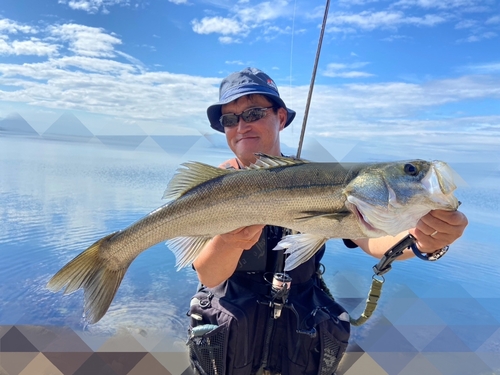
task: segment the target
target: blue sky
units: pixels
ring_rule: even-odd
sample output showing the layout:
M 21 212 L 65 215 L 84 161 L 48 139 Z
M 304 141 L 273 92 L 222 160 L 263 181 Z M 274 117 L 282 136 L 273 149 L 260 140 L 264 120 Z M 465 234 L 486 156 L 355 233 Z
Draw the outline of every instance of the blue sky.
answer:
M 208 134 L 212 132 L 206 119 L 205 108 L 218 99 L 218 83 L 225 75 L 248 66 L 260 67 L 274 78 L 286 103 L 299 113 L 294 124 L 283 133 L 283 141 L 294 145 L 299 136 L 325 3 L 317 0 L 276 1 L 178 0 L 3 0 L 0 6 L 0 119 L 19 112 L 37 131 L 44 132 L 64 111 L 71 111 L 95 134 Z M 416 144 L 452 147 L 457 151 L 500 150 L 500 0 L 339 0 L 331 3 L 308 124 L 307 134 L 312 138 L 348 142 L 380 140 L 388 147 L 411 141 Z

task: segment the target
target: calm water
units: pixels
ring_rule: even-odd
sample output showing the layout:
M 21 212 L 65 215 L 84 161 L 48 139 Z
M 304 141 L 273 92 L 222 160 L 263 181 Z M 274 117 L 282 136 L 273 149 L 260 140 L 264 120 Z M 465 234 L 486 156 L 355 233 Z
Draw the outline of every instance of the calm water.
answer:
M 184 160 L 199 160 L 216 165 L 230 156 L 228 152 L 202 142 L 185 154 L 169 154 L 158 148 L 137 150 L 105 146 L 95 141 L 87 144 L 31 139 L 0 137 L 0 325 L 18 324 L 68 326 L 76 330 L 83 328 L 82 313 L 83 293 L 79 291 L 69 296 L 49 292 L 45 288 L 48 279 L 67 262 L 96 240 L 109 233 L 123 228 L 164 203 L 161 199 L 165 188 L 176 167 Z M 396 264 L 388 275 L 381 308 L 376 314 L 397 324 L 425 324 L 429 308 L 446 325 L 488 325 L 492 334 L 497 326 L 500 340 L 500 251 L 499 191 L 500 175 L 491 175 L 487 187 L 462 188 L 456 194 L 463 203 L 461 210 L 469 216 L 470 224 L 464 236 L 455 244 L 443 260 L 430 265 L 417 259 Z M 141 329 L 162 331 L 184 340 L 186 329 L 186 310 L 198 281 L 190 268 L 175 272 L 174 257 L 164 244 L 158 244 L 138 257 L 129 270 L 108 313 L 98 324 L 87 327 L 90 332 L 114 332 L 122 327 L 137 327 Z M 347 250 L 337 241 L 330 241 L 325 259 L 326 279 L 333 292 L 356 314 L 360 312 L 359 301 L 365 298 L 372 274 L 371 269 L 376 261 L 358 250 Z M 412 316 L 406 316 L 399 302 L 411 300 L 414 305 Z M 374 324 L 353 333 L 361 342 Z M 426 309 L 417 310 L 420 302 L 425 302 Z

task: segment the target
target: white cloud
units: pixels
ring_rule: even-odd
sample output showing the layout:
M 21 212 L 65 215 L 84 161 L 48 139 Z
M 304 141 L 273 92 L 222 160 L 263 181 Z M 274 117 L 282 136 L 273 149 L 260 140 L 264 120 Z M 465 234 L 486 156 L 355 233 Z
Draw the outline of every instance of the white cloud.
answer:
M 223 35 L 218 39 L 222 44 L 240 43 L 242 39 L 236 39 L 228 37 L 230 35 L 238 35 L 239 38 L 244 38 L 248 36 L 252 30 L 262 30 L 264 37 L 267 41 L 272 40 L 278 34 L 290 34 L 292 30 L 288 27 L 279 27 L 271 23 L 276 19 L 291 16 L 293 13 L 286 0 L 277 0 L 273 2 L 266 1 L 250 6 L 248 1 L 240 1 L 234 5 L 228 6 L 228 4 L 217 4 L 221 7 L 228 8 L 228 16 L 224 17 L 220 16 L 205 17 L 201 20 L 195 19 L 191 22 L 194 32 L 201 34 L 209 34 L 213 33 Z M 299 29 L 298 33 L 304 32 Z
M 456 29 L 475 28 L 485 20 L 469 20 L 463 19 L 463 14 L 469 13 L 483 14 L 487 11 L 491 11 L 493 1 L 473 0 L 398 0 L 391 3 L 375 0 L 340 0 L 340 9 L 363 7 L 360 12 L 332 10 L 329 14 L 327 32 L 332 33 L 355 34 L 360 31 L 387 30 L 397 30 L 403 27 L 433 27 L 449 22 L 455 22 Z M 220 42 L 228 44 L 236 41 L 232 38 L 226 37 L 238 34 L 238 42 L 251 35 L 260 34 L 256 39 L 271 41 L 281 34 L 303 33 L 305 29 L 299 28 L 297 32 L 288 25 L 293 16 L 296 23 L 316 21 L 323 18 L 324 12 L 324 6 L 303 9 L 287 0 L 251 2 L 247 1 L 232 2 L 221 0 L 203 0 L 222 9 L 221 14 L 213 15 L 200 19 L 193 19 L 192 26 L 194 31 L 201 34 L 208 34 L 213 33 L 221 35 Z M 495 15 L 488 21 L 491 25 L 499 21 Z M 393 36 L 382 40 L 392 41 L 402 36 Z M 284 26 L 282 22 L 286 22 L 288 26 Z
M 442 16 L 429 14 L 422 17 L 409 17 L 400 11 L 379 11 L 377 12 L 363 11 L 359 13 L 336 12 L 330 15 L 328 22 L 329 25 L 334 27 L 329 27 L 328 31 L 332 31 L 336 32 L 340 31 L 344 31 L 344 29 L 339 27 L 340 26 L 356 27 L 365 30 L 369 30 L 389 28 L 396 28 L 404 25 L 423 26 L 434 26 L 444 22 L 447 20 Z
M 447 21 L 447 18 L 443 16 L 439 15 L 434 15 L 430 14 L 432 15 L 426 15 L 423 17 L 407 17 L 403 20 L 402 24 L 407 24 L 417 26 L 435 26 L 442 23 Z
M 192 21 L 193 31 L 200 34 L 207 34 L 216 33 L 224 35 L 239 34 L 244 34 L 248 32 L 248 27 L 240 22 L 236 20 L 228 18 L 220 17 L 205 17 L 199 21 L 196 19 Z
M 245 62 L 244 64 L 241 60 L 237 60 L 229 61 L 227 60 L 226 59 L 225 64 L 232 65 L 245 65 Z
M 367 62 L 360 62 L 356 63 L 347 64 L 333 63 L 329 63 L 321 75 L 329 77 L 352 78 L 361 78 L 373 76 L 374 75 L 366 72 L 351 70 L 353 69 L 357 69 L 367 65 Z
M 391 35 L 385 38 L 382 38 L 381 41 L 390 42 L 392 42 L 398 40 L 403 40 L 410 39 L 410 37 L 405 35 L 394 34 L 396 35 Z
M 128 5 L 130 4 L 129 0 L 58 0 L 59 4 L 67 4 L 71 9 L 76 10 L 81 10 L 92 14 L 101 11 L 104 13 L 109 13 L 107 7 L 118 5 Z
M 414 84 L 395 82 L 364 84 L 327 85 L 319 84 L 315 86 L 314 99 L 311 104 L 308 125 L 308 136 L 324 140 L 355 140 L 359 142 L 365 141 L 373 145 L 373 139 L 380 139 L 374 145 L 374 153 L 381 156 L 385 154 L 417 155 L 424 153 L 428 159 L 431 149 L 436 154 L 457 151 L 452 157 L 466 160 L 497 151 L 500 146 L 500 138 L 497 133 L 500 126 L 500 115 L 486 116 L 472 116 L 467 114 L 468 102 L 493 99 L 500 100 L 500 77 L 463 76 L 452 79 L 430 81 L 423 84 Z M 294 103 L 304 103 L 308 92 L 308 86 L 294 87 Z M 464 103 L 464 110 L 460 112 L 442 114 L 439 108 L 453 103 Z M 295 136 L 285 133 L 286 144 L 296 145 L 300 124 L 292 124 Z M 298 119 L 303 116 L 300 105 L 295 105 Z M 481 123 L 481 132 L 471 125 Z M 377 144 L 385 144 L 384 149 L 376 149 Z
M 41 107 L 83 111 L 98 114 L 140 120 L 168 121 L 168 125 L 185 124 L 186 115 L 193 120 L 193 127 L 197 123 L 206 124 L 205 104 L 217 97 L 217 86 L 221 79 L 198 77 L 162 72 L 139 72 L 131 65 L 100 59 L 79 56 L 70 58 L 55 59 L 42 63 L 17 65 L 13 64 L 0 64 L 0 84 L 18 88 L 13 91 L 0 91 L 0 101 L 17 102 Z M 185 102 L 191 102 L 189 108 L 185 107 Z M 74 67 L 82 69 L 75 72 Z
M 177 5 L 182 4 L 188 4 L 188 0 L 168 0 L 168 1 Z
M 488 24 L 499 24 L 500 22 L 500 15 L 495 15 L 497 16 L 493 16 L 488 19 L 485 23 Z
M 432 9 L 430 8 L 439 9 L 450 9 L 455 8 L 474 7 L 482 5 L 482 1 L 478 0 L 401 0 L 396 2 L 392 6 L 407 8 L 412 7 L 419 7 L 427 9 Z
M 323 75 L 330 77 L 351 78 L 364 78 L 373 76 L 374 75 L 369 73 L 358 71 L 349 71 L 345 72 L 335 72 L 331 73 L 327 72 Z
M 58 52 L 58 46 L 54 44 L 45 43 L 36 38 L 32 38 L 29 40 L 18 41 L 16 40 L 11 43 L 7 40 L 3 39 L 4 40 L 0 39 L 0 55 L 22 55 L 47 56 L 56 55 Z
M 458 43 L 464 43 L 462 42 L 468 43 L 472 43 L 482 41 L 480 40 L 490 39 L 494 38 L 498 36 L 498 34 L 494 32 L 484 32 L 484 33 L 472 35 L 466 38 L 457 40 Z
M 289 14 L 290 10 L 288 8 L 288 1 L 280 0 L 276 0 L 272 2 L 262 2 L 254 6 L 249 6 L 238 8 L 236 8 L 236 17 L 246 24 L 259 24 L 263 22 L 271 20 L 276 19 L 285 15 Z
M 217 97 L 220 78 L 191 76 L 171 73 L 164 71 L 150 72 L 135 58 L 116 49 L 121 43 L 120 39 L 102 29 L 73 24 L 51 26 L 43 30 L 34 30 L 38 36 L 46 34 L 51 37 L 37 39 L 23 33 L 0 37 L 0 48 L 23 42 L 26 37 L 32 37 L 30 41 L 45 43 L 40 45 L 59 52 L 47 56 L 44 62 L 20 64 L 12 63 L 0 63 L 0 87 L 9 86 L 9 91 L 0 90 L 0 103 L 23 103 L 31 106 L 57 110 L 80 110 L 86 113 L 112 117 L 123 122 L 130 121 L 156 122 L 170 126 L 185 127 L 188 122 L 191 129 L 209 132 L 206 120 L 206 109 Z M 384 82 L 337 85 L 316 85 L 310 115 L 308 128 L 312 135 L 333 136 L 332 124 L 336 124 L 335 136 L 352 136 L 352 129 L 356 127 L 359 137 L 393 133 L 402 135 L 430 131 L 425 127 L 440 126 L 437 120 L 415 120 L 416 116 L 423 119 L 426 113 L 447 104 L 486 99 L 500 99 L 500 82 L 498 61 L 474 66 L 464 76 L 446 80 L 436 80 L 423 83 Z M 330 63 L 322 74 L 347 78 L 366 77 L 371 74 L 365 71 L 368 62 L 344 63 Z M 282 91 L 287 103 L 293 103 L 292 108 L 300 110 L 304 106 L 309 86 L 293 86 L 290 82 L 290 88 Z M 489 142 L 500 142 L 491 138 L 492 129 L 498 129 L 500 119 L 491 118 L 483 121 L 478 117 L 474 123 L 487 124 L 480 135 Z M 462 114 L 452 114 L 442 123 L 450 127 L 443 130 L 456 129 L 452 124 L 460 123 Z M 237 42 L 237 35 L 221 35 L 231 42 Z M 245 63 L 239 60 L 227 61 L 227 64 L 239 65 Z
M 455 29 L 466 29 L 476 27 L 478 23 L 476 20 L 472 20 L 468 19 L 470 20 L 462 20 L 458 22 L 455 26 Z
M 53 36 L 69 43 L 69 49 L 79 55 L 94 57 L 110 57 L 114 56 L 114 45 L 121 44 L 121 40 L 109 34 L 105 33 L 103 29 L 76 24 L 63 24 L 49 27 L 49 33 Z
M 138 59 L 132 56 L 127 54 L 120 51 L 115 51 L 116 54 L 123 57 L 131 63 L 136 67 L 143 71 L 146 71 L 146 68 L 142 62 Z
M 270 26 L 266 28 L 265 27 L 264 34 L 272 34 L 276 35 L 281 34 L 291 34 L 292 32 L 292 28 L 288 26 L 287 26 L 284 28 L 276 26 Z M 297 34 L 299 34 L 305 32 L 302 30 L 298 30 L 294 32 Z
M 0 101 L 17 102 L 57 109 L 77 109 L 93 113 L 131 119 L 166 121 L 172 124 L 184 124 L 186 116 L 193 116 L 195 123 L 206 125 L 205 109 L 217 95 L 217 89 L 220 79 L 173 74 L 166 72 L 148 72 L 139 66 L 139 62 L 130 56 L 124 62 L 116 61 L 117 51 L 107 50 L 106 54 L 114 57 L 81 55 L 53 57 L 44 62 L 28 64 L 0 64 L 0 84 L 18 88 L 13 91 L 0 91 Z M 484 98 L 500 98 L 500 78 L 493 76 L 471 76 L 419 84 L 393 82 L 370 84 L 348 84 L 340 86 L 316 86 L 313 107 L 328 108 L 324 124 L 331 123 L 328 118 L 347 123 L 369 118 L 400 118 L 425 108 L 430 108 L 449 103 Z M 323 74 L 350 78 L 370 75 L 362 70 L 366 61 L 347 64 L 330 63 Z M 500 68 L 496 62 L 475 66 L 474 72 L 482 74 L 497 73 Z M 307 87 L 289 87 L 294 94 L 294 103 L 305 102 Z M 71 43 L 71 39 L 62 38 L 56 42 Z M 240 65 L 242 61 L 236 60 L 226 63 Z M 317 120 L 315 126 L 321 128 L 322 120 Z M 193 104 L 187 107 L 183 104 L 187 101 Z
M 4 18 L 5 19 L 0 19 L 0 33 L 14 34 L 18 34 L 19 32 L 29 34 L 35 34 L 37 31 L 37 29 L 31 26 L 25 25 L 23 25 L 14 21 Z
M 218 38 L 218 39 L 221 44 L 227 44 L 242 43 L 242 41 L 240 39 L 231 37 L 229 36 L 222 36 Z
M 379 0 L 339 0 L 339 5 L 343 6 L 362 5 L 367 5 L 367 4 L 379 2 Z
M 464 67 L 459 70 L 464 71 L 471 73 L 478 74 L 491 74 L 500 73 L 500 62 L 494 62 L 490 63 L 482 64 L 471 65 Z
M 348 27 L 330 26 L 326 28 L 326 32 L 329 33 L 337 33 L 350 34 L 354 34 L 357 32 L 356 28 L 352 27 Z
M 53 59 L 44 65 L 50 70 L 55 69 L 73 70 L 75 68 L 85 72 L 104 74 L 119 75 L 130 73 L 130 74 L 138 72 L 138 68 L 134 65 L 123 63 L 108 59 L 88 57 L 84 56 L 69 56 L 57 59 Z M 33 67 L 36 68 L 41 66 L 41 65 Z
M 138 59 L 115 49 L 122 41 L 102 29 L 75 24 L 53 25 L 38 33 L 49 35 L 43 41 L 34 38 L 24 41 L 24 35 L 11 42 L 7 36 L 0 37 L 0 54 L 25 53 L 44 55 L 48 57 L 44 62 L 17 64 L 0 64 L 0 85 L 12 88 L 7 91 L 0 90 L 0 102 L 13 102 L 62 110 L 79 110 L 95 114 L 113 116 L 126 120 L 169 120 L 169 125 L 175 126 L 176 122 L 183 123 L 187 113 L 180 114 L 178 108 L 184 107 L 187 101 L 193 102 L 204 101 L 203 105 L 196 105 L 189 115 L 193 118 L 206 125 L 205 102 L 217 96 L 217 84 L 220 79 L 176 75 L 165 72 L 148 72 Z M 9 29 L 14 30 L 13 23 L 8 23 Z
M 355 115 L 359 112 L 364 117 L 397 117 L 406 116 L 416 110 L 440 105 L 468 100 L 484 98 L 495 98 L 500 99 L 500 77 L 482 76 L 464 76 L 457 78 L 432 81 L 422 84 L 395 82 L 368 84 L 347 84 L 340 87 L 324 89 L 330 94 L 322 100 L 335 103 L 340 113 Z

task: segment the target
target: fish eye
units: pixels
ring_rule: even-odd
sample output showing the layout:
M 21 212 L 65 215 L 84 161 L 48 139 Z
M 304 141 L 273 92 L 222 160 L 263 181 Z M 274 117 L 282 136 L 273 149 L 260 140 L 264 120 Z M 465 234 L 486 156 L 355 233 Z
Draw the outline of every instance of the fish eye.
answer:
M 419 172 L 417 167 L 414 165 L 410 163 L 408 163 L 404 165 L 404 170 L 405 174 L 412 176 L 416 176 L 418 173 Z

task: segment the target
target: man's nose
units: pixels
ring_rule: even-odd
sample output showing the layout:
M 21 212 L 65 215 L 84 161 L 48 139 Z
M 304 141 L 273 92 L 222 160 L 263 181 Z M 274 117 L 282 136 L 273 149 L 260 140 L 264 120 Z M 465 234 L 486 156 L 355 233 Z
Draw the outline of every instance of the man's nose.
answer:
M 245 122 L 241 116 L 240 116 L 237 127 L 237 129 L 239 133 L 243 133 L 247 131 L 251 128 L 251 123 Z

